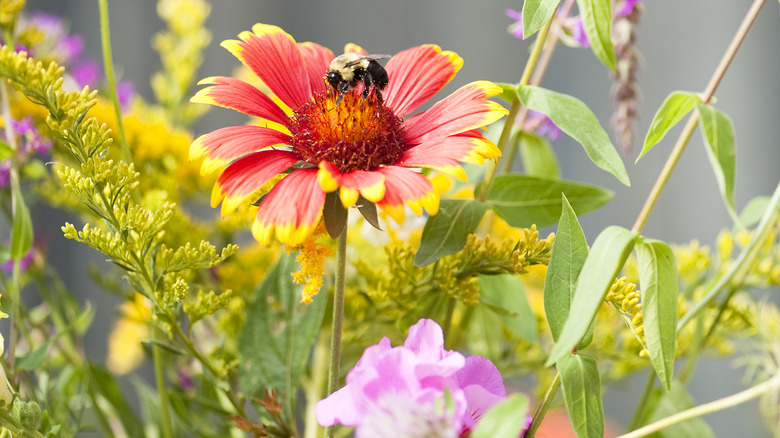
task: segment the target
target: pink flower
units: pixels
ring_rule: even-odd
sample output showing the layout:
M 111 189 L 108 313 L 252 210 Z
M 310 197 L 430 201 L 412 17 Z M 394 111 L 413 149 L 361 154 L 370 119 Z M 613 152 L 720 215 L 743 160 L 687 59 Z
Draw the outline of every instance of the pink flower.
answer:
M 491 407 L 506 397 L 503 380 L 499 371 L 488 359 L 478 356 L 465 357 L 460 353 L 444 349 L 442 328 L 435 322 L 424 318 L 409 329 L 409 334 L 403 346 L 392 347 L 388 338 L 384 338 L 376 345 L 367 348 L 353 370 L 347 374 L 346 386 L 316 404 L 316 418 L 323 427 L 340 424 L 357 428 L 355 436 L 376 436 L 377 430 L 383 430 L 385 436 L 395 436 L 411 424 L 425 425 L 427 431 L 417 428 L 421 436 L 457 436 L 472 429 L 481 416 Z

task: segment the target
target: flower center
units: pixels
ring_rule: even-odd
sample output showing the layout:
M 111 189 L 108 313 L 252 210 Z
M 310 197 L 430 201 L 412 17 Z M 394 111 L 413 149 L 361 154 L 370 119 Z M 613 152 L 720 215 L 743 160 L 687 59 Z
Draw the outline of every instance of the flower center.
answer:
M 353 92 L 346 93 L 339 104 L 335 105 L 337 95 L 331 91 L 316 95 L 313 101 L 302 106 L 294 113 L 289 128 L 293 137 L 292 150 L 301 160 L 317 165 L 324 160 L 336 166 L 342 174 L 355 170 L 372 170 L 380 166 L 393 164 L 398 161 L 405 150 L 402 122 L 391 110 L 379 102 L 373 93 L 367 99 L 363 99 L 359 93 Z

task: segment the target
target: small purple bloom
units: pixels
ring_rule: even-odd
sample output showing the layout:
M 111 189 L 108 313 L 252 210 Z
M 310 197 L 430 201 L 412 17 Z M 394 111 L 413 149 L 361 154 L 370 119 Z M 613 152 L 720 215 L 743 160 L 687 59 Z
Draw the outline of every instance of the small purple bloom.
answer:
M 60 17 L 46 13 L 42 11 L 35 11 L 31 17 L 31 21 L 41 30 L 48 35 L 51 34 L 56 34 L 60 35 L 65 33 L 63 21 Z
M 622 5 L 618 2 L 614 11 L 613 16 L 616 17 L 620 17 L 629 15 L 633 11 L 637 4 L 641 0 L 624 0 Z
M 100 68 L 97 62 L 92 59 L 85 59 L 75 64 L 71 70 L 71 74 L 76 83 L 81 87 L 86 86 L 90 86 L 90 88 L 95 88 L 100 78 Z
M 32 263 L 34 256 L 34 251 L 32 248 L 20 261 L 20 272 L 24 273 L 28 266 Z M 0 265 L 0 268 L 6 276 L 11 275 L 13 271 L 13 260 L 9 260 Z
M 422 416 L 436 415 L 437 430 L 455 431 L 456 436 L 472 430 L 481 416 L 491 407 L 506 397 L 503 380 L 499 371 L 488 359 L 478 356 L 465 357 L 460 353 L 444 349 L 443 334 L 440 326 L 432 320 L 423 319 L 409 329 L 409 334 L 403 346 L 392 347 L 388 338 L 383 338 L 378 344 L 367 348 L 353 370 L 348 373 L 344 387 L 316 404 L 317 421 L 324 426 L 339 424 L 356 427 L 356 437 L 370 436 L 378 429 L 385 428 L 385 436 L 395 436 L 411 423 L 417 424 Z
M 29 116 L 19 121 L 12 120 L 11 124 L 14 130 L 23 138 L 24 142 L 21 147 L 21 150 L 26 153 L 29 152 L 36 152 L 42 154 L 47 153 L 54 143 L 49 140 L 45 140 L 40 135 L 32 122 L 32 117 Z
M 578 17 L 571 30 L 572 34 L 572 38 L 583 48 L 589 48 L 590 44 L 585 33 L 583 22 L 581 18 Z
M 134 96 L 134 84 L 128 81 L 124 81 L 118 83 L 116 87 L 117 97 L 121 106 L 123 110 L 127 109 L 132 97 Z
M 58 45 L 58 49 L 66 62 L 77 59 L 83 51 L 84 47 L 84 43 L 83 38 L 79 35 L 70 35 L 63 38 Z
M 507 9 L 505 13 L 507 17 L 515 20 L 515 23 L 511 24 L 508 29 L 511 34 L 516 38 L 520 39 L 524 39 L 523 28 L 522 12 L 511 9 Z
M 0 188 L 5 188 L 9 187 L 10 179 L 11 159 L 8 159 L 0 161 Z
M 555 141 L 561 137 L 562 133 L 559 127 L 545 114 L 530 109 L 523 128 L 527 132 L 533 132 L 541 136 L 547 136 L 551 141 Z

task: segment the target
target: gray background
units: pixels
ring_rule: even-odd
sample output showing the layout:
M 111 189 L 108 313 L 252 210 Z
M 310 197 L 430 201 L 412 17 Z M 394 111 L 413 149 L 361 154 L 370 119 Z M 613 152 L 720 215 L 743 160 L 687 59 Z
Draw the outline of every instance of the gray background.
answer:
M 229 75 L 239 62 L 217 44 L 260 22 L 279 25 L 300 41 L 317 41 L 339 53 L 345 43 L 356 42 L 372 53 L 394 53 L 418 44 L 435 43 L 464 57 L 464 67 L 444 92 L 448 93 L 471 80 L 484 79 L 502 82 L 517 82 L 526 60 L 530 42 L 513 39 L 505 29 L 513 21 L 503 15 L 507 8 L 522 9 L 522 1 L 414 0 L 261 1 L 214 0 L 208 26 L 214 34 L 199 76 Z M 638 47 L 645 59 L 638 77 L 643 96 L 638 134 L 643 138 L 653 114 L 668 93 L 675 90 L 702 91 L 751 2 L 746 1 L 662 0 L 647 3 L 638 31 Z M 717 107 L 732 117 L 737 140 L 737 168 L 736 199 L 738 210 L 756 195 L 769 195 L 778 182 L 780 115 L 780 64 L 777 47 L 780 37 L 777 2 L 768 1 L 717 92 Z M 697 132 L 644 229 L 644 235 L 672 242 L 686 242 L 694 238 L 711 245 L 719 231 L 731 224 L 721 200 L 700 136 Z M 632 157 L 624 159 L 633 185 L 627 189 L 591 163 L 580 146 L 566 137 L 554 143 L 564 178 L 605 186 L 617 192 L 615 198 L 605 207 L 580 219 L 590 242 L 607 224 L 631 227 L 679 131 L 679 127 L 636 166 Z M 150 37 L 163 28 L 152 0 L 109 1 L 115 64 L 123 80 L 130 80 L 145 98 L 152 100 L 149 76 L 160 68 L 159 59 L 150 46 Z M 608 73 L 590 51 L 559 47 L 542 85 L 581 98 L 606 126 L 611 115 Z M 73 32 L 85 36 L 86 50 L 99 60 L 100 50 L 97 1 L 28 0 L 28 10 L 42 9 L 68 18 Z M 742 390 L 742 371 L 727 361 L 701 361 L 691 387 L 696 401 L 705 402 Z M 55 233 L 66 217 L 48 213 L 48 224 L 37 218 L 37 230 L 52 229 L 50 258 L 58 261 L 61 271 L 82 272 L 85 260 L 103 263 L 100 257 Z M 754 402 L 706 418 L 718 436 L 769 436 L 761 422 Z M 97 358 L 105 355 L 105 331 L 114 317 L 114 303 L 83 278 L 71 278 L 68 283 L 75 290 L 82 290 L 98 311 L 91 351 Z M 641 376 L 609 391 L 605 400 L 607 417 L 623 427 L 630 418 L 645 376 Z M 197 134 L 243 120 L 227 111 L 214 111 L 197 125 Z

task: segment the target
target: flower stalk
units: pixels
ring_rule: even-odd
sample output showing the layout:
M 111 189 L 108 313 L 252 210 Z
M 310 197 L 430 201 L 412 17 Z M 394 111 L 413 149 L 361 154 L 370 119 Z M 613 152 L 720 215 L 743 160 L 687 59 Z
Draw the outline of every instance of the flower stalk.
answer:
M 347 238 L 347 234 L 348 227 L 345 227 L 337 239 L 337 265 L 335 275 L 334 295 L 332 319 L 332 329 L 330 349 L 330 361 L 327 394 L 329 395 L 335 392 L 340 386 L 340 372 L 342 337 L 345 295 L 345 281 Z M 325 428 L 325 436 L 330 437 L 331 427 Z
M 118 132 L 120 141 L 120 146 L 124 160 L 129 163 L 132 162 L 132 157 L 126 137 L 122 118 L 121 109 L 116 89 L 116 83 L 113 65 L 110 34 L 108 10 L 107 0 L 98 0 L 100 12 L 100 22 L 101 40 L 105 72 L 109 94 L 112 101 L 117 121 Z

